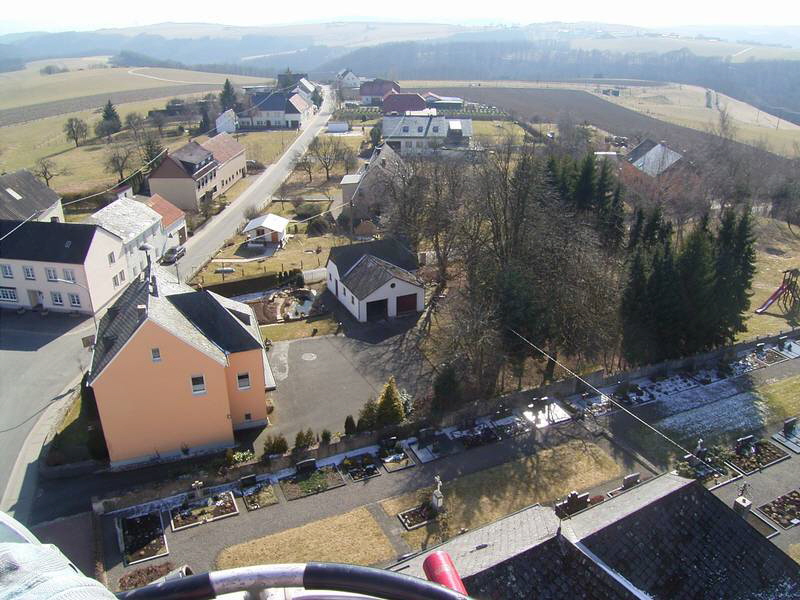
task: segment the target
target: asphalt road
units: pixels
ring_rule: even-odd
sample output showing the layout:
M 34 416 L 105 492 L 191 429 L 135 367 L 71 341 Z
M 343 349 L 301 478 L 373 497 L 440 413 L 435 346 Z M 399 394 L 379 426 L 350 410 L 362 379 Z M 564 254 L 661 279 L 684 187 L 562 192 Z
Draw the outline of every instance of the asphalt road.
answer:
M 44 409 L 57 399 L 66 386 L 76 378 L 87 367 L 91 357 L 90 351 L 82 347 L 81 338 L 93 334 L 94 326 L 90 318 L 51 313 L 46 316 L 29 312 L 21 316 L 9 311 L 1 311 L 0 316 L 0 498 L 3 496 L 16 461 L 28 435 Z
M 332 108 L 332 95 L 329 88 L 325 87 L 324 100 L 321 109 L 282 156 L 265 170 L 234 202 L 202 228 L 185 243 L 187 253 L 178 263 L 178 273 L 182 279 L 187 279 L 220 249 L 226 240 L 233 236 L 243 221 L 248 208 L 254 206 L 261 207 L 270 202 L 272 197 L 284 179 L 291 174 L 293 167 L 293 156 L 305 152 L 311 142 L 322 130 L 331 116 Z

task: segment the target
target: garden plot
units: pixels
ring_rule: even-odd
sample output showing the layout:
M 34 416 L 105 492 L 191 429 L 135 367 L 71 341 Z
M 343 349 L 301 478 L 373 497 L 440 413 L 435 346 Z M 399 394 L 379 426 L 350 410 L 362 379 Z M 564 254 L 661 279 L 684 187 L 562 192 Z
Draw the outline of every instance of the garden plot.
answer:
M 123 561 L 126 566 L 133 565 L 149 560 L 166 556 L 169 552 L 163 529 L 163 523 L 159 511 L 139 516 L 116 519 Z
M 758 508 L 760 511 L 784 529 L 788 529 L 795 526 L 800 525 L 800 489 L 796 489 Z
M 689 454 L 677 463 L 675 472 L 679 475 L 686 478 L 695 479 L 708 489 L 713 489 L 739 479 L 743 476 L 728 462 L 733 455 L 730 451 L 719 446 L 715 446 L 706 450 L 695 450 L 696 456 Z
M 755 352 L 751 352 L 743 357 L 731 363 L 730 366 L 732 376 L 735 377 L 745 374 L 754 370 L 765 366 L 765 363 L 759 360 Z
M 768 348 L 762 353 L 758 353 L 757 357 L 759 360 L 767 365 L 772 365 L 789 359 L 788 357 L 776 349 L 772 348 Z
M 328 465 L 303 473 L 298 473 L 288 478 L 280 480 L 281 489 L 287 500 L 291 501 L 339 487 L 344 486 L 346 483 L 341 475 L 335 465 Z
M 202 524 L 237 515 L 239 511 L 232 492 L 226 491 L 193 502 L 185 501 L 179 508 L 170 510 L 172 530 L 175 532 Z
M 253 511 L 258 509 L 276 504 L 279 502 L 277 495 L 272 485 L 268 482 L 263 482 L 251 487 L 246 488 L 242 490 L 242 499 L 248 511 Z

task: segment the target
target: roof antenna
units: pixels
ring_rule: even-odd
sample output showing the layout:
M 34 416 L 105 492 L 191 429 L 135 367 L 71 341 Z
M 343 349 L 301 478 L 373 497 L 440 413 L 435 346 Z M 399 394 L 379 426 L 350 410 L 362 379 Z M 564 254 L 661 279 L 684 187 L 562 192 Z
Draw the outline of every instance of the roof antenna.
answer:
M 150 280 L 152 287 L 151 291 L 152 295 L 157 296 L 158 294 L 156 279 L 155 275 L 152 272 L 152 265 L 151 252 L 154 246 L 144 243 L 137 248 L 141 251 L 145 252 L 147 260 L 147 265 L 145 275 L 145 281 Z

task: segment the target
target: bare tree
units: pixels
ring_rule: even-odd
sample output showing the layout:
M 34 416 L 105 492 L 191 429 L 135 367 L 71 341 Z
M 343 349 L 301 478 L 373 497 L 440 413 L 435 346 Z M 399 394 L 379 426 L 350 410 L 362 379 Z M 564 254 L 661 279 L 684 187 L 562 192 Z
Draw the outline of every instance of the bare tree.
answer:
M 308 182 L 311 183 L 313 179 L 313 172 L 314 164 L 312 160 L 306 155 L 301 155 L 296 158 L 295 163 L 295 170 L 302 172 L 306 174 L 308 178 Z
M 283 210 L 285 201 L 288 199 L 289 191 L 289 186 L 288 182 L 285 178 L 279 186 L 276 192 L 277 197 L 281 203 L 281 207 Z
M 326 181 L 330 179 L 330 173 L 337 163 L 341 161 L 342 157 L 343 146 L 340 139 L 328 136 L 315 138 L 309 147 L 309 151 L 319 164 L 324 168 L 326 175 Z
M 50 181 L 54 178 L 61 175 L 65 175 L 69 173 L 68 168 L 58 168 L 57 164 L 51 159 L 44 157 L 37 160 L 36 164 L 32 172 L 35 176 L 43 180 L 48 187 L 50 187 Z
M 84 120 L 77 118 L 71 116 L 64 125 L 63 130 L 69 140 L 73 140 L 77 148 L 81 141 L 86 139 L 88 132 L 88 125 Z
M 346 174 L 348 174 L 356 169 L 358 165 L 358 158 L 354 150 L 348 146 L 344 146 L 342 150 L 341 159 Z
M 112 145 L 107 149 L 104 161 L 104 166 L 106 171 L 112 174 L 118 174 L 119 181 L 123 181 L 125 177 L 125 173 L 134 156 L 134 150 L 130 145 L 117 143 Z
M 149 118 L 152 123 L 157 129 L 160 137 L 163 137 L 163 129 L 167 121 L 166 117 L 163 113 L 159 112 L 154 112 Z

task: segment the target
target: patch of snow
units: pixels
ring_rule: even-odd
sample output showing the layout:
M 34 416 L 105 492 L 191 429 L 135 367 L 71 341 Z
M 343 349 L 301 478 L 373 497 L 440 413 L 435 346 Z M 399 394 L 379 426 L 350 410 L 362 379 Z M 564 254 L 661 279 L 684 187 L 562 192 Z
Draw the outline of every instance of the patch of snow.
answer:
M 729 431 L 745 431 L 757 429 L 765 423 L 768 413 L 768 409 L 757 397 L 750 393 L 744 392 L 718 401 L 699 406 L 693 409 L 678 413 L 660 420 L 653 424 L 656 428 L 677 433 L 685 439 L 694 439 L 700 437 L 708 439 Z

